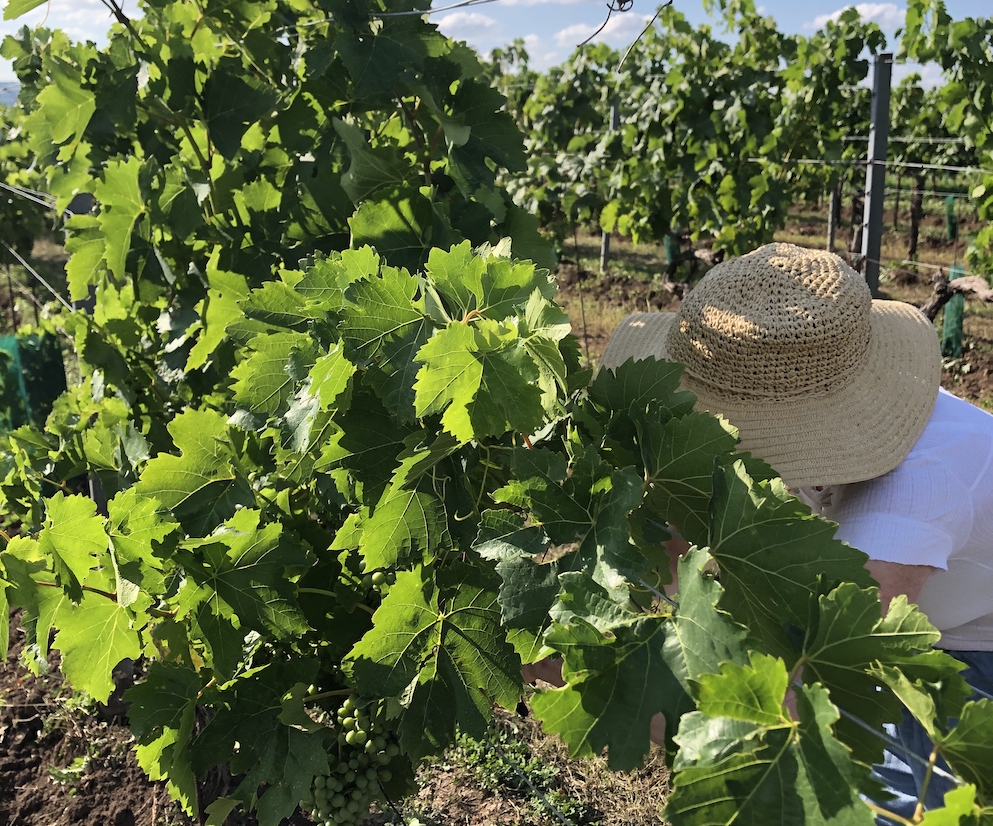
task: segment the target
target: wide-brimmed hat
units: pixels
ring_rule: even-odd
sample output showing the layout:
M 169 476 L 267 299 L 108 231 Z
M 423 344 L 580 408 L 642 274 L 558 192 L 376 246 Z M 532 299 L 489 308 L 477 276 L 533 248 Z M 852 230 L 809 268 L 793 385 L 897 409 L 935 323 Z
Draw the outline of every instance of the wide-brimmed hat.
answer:
M 848 483 L 875 478 L 896 467 L 912 448 L 927 423 L 937 396 L 941 368 L 940 349 L 933 325 L 913 306 L 897 301 L 873 300 L 864 279 L 834 254 L 786 244 L 773 244 L 715 266 L 687 296 L 676 313 L 638 313 L 625 319 L 611 337 L 600 364 L 613 369 L 627 360 L 653 357 L 685 364 L 681 386 L 698 396 L 697 407 L 725 417 L 740 431 L 741 447 L 769 462 L 791 488 Z

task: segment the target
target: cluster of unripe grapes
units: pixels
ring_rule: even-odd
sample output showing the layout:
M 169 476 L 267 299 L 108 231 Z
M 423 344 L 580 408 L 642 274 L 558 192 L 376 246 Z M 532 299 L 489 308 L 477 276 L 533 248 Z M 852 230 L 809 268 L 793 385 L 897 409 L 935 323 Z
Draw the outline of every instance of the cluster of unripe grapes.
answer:
M 339 762 L 331 761 L 331 774 L 315 776 L 310 796 L 301 803 L 301 808 L 310 813 L 314 820 L 324 826 L 341 826 L 345 824 L 359 824 L 368 815 L 372 802 L 383 799 L 382 784 L 392 780 L 392 773 L 388 767 L 391 761 L 401 753 L 392 731 L 379 708 L 360 708 L 348 697 L 337 712 L 339 732 L 335 751 Z

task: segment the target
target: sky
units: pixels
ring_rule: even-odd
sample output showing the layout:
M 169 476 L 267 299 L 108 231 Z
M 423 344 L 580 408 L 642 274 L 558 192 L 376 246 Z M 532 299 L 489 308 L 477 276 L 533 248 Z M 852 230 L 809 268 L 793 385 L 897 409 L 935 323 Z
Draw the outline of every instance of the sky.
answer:
M 542 69 L 563 61 L 576 47 L 602 24 L 607 14 L 605 0 L 498 0 L 460 9 L 440 10 L 457 0 L 435 0 L 434 20 L 446 34 L 469 43 L 483 54 L 523 37 L 534 68 Z M 112 18 L 100 0 L 50 0 L 46 4 L 15 21 L 0 21 L 0 36 L 13 33 L 26 24 L 62 28 L 74 38 L 103 42 Z M 794 0 L 762 0 L 760 11 L 775 18 L 779 29 L 788 33 L 812 34 L 831 16 L 839 14 L 847 6 L 838 2 L 798 2 Z M 655 10 L 657 0 L 634 0 L 633 8 L 625 13 L 615 14 L 597 38 L 617 48 L 625 47 L 638 35 Z M 880 24 L 895 52 L 894 32 L 904 21 L 905 3 L 857 3 L 861 16 Z M 988 0 L 946 0 L 947 9 L 953 19 L 993 15 L 993 4 Z M 674 5 L 694 24 L 709 22 L 700 0 L 675 0 Z M 0 58 L 0 83 L 15 78 L 9 62 Z M 936 83 L 940 77 L 936 67 L 926 67 L 923 74 L 926 83 Z M 125 0 L 124 5 L 129 14 L 136 14 L 137 0 Z M 916 67 L 895 67 L 894 80 Z

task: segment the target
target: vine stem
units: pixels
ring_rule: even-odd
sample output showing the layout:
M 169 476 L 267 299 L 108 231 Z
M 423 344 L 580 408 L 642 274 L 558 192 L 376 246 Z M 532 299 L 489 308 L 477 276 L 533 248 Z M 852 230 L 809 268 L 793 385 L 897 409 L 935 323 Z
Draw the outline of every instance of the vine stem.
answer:
M 307 703 L 330 697 L 341 696 L 346 696 L 352 693 L 352 689 L 341 689 L 318 693 L 304 697 L 302 702 Z
M 96 594 L 104 597 L 116 603 L 118 603 L 117 595 L 91 586 L 84 585 L 80 585 L 81 590 Z M 44 582 L 35 580 L 35 584 L 41 587 L 61 588 L 61 586 L 55 583 Z
M 867 806 L 876 814 L 884 817 L 898 823 L 903 824 L 903 826 L 918 826 L 914 821 L 907 819 L 869 801 L 865 801 Z
M 929 757 L 924 777 L 919 794 L 918 802 L 914 812 L 913 823 L 919 823 L 924 814 L 924 802 L 934 771 L 938 756 L 938 746 L 935 745 Z
M 304 587 L 297 587 L 297 594 L 309 594 L 322 595 L 332 597 L 338 596 L 333 592 L 324 589 Z M 372 607 L 360 602 L 355 605 L 361 609 L 372 615 L 376 612 Z
M 1 530 L 0 531 L 0 537 L 2 537 L 6 542 L 10 543 L 12 540 L 10 536 L 5 531 Z

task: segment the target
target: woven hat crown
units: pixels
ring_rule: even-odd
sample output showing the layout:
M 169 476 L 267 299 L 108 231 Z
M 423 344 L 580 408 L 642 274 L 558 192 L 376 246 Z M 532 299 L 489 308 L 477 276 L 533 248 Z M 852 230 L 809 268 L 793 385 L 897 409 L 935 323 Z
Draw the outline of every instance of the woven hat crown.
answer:
M 723 262 L 708 273 L 683 301 L 666 341 L 670 357 L 685 364 L 688 376 L 741 397 L 787 398 L 819 391 L 827 392 L 845 383 L 852 369 L 863 363 L 869 349 L 872 297 L 865 280 L 833 253 L 810 250 L 788 244 L 770 244 L 739 258 Z

